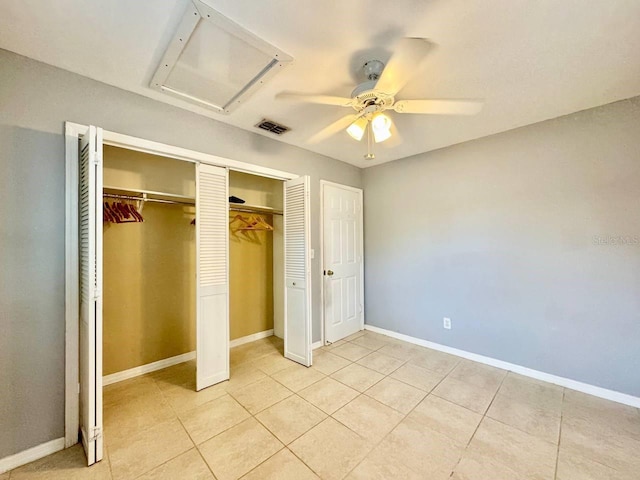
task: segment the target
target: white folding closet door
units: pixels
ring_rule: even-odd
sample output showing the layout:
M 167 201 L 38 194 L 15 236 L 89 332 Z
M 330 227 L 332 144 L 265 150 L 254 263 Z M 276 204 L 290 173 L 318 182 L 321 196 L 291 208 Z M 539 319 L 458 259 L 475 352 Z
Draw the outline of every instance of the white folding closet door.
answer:
M 198 391 L 219 382 L 229 379 L 229 313 L 228 294 L 229 290 L 228 269 L 228 173 L 227 169 L 203 164 L 197 166 L 196 189 L 197 271 L 197 364 L 196 387 Z
M 285 282 L 284 351 L 285 357 L 307 366 L 311 366 L 311 279 L 310 256 L 310 233 L 309 176 L 304 176 L 284 183 L 284 206 Z
M 79 331 L 80 377 L 80 426 L 82 443 L 90 466 L 103 458 L 102 418 L 102 234 L 102 129 L 90 126 L 85 134 L 81 137 L 79 145 L 79 236 L 80 258 L 80 322 Z

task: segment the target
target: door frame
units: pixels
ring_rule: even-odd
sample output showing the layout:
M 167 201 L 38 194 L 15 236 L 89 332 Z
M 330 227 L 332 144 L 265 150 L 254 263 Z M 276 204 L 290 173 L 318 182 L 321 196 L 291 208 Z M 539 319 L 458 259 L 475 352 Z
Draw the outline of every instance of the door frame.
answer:
M 87 130 L 88 126 L 68 121 L 65 124 L 65 299 L 65 449 L 78 443 L 79 414 L 79 261 L 78 214 L 77 210 L 78 200 L 78 139 Z M 174 146 L 106 130 L 103 130 L 103 144 L 193 163 L 202 163 L 226 168 L 232 170 L 285 181 L 297 178 L 301 175 Z
M 363 212 L 364 208 L 363 199 L 363 189 L 325 180 L 320 180 L 320 256 L 321 296 L 321 345 L 324 346 L 326 337 L 325 330 L 326 330 L 325 299 L 324 258 L 325 257 L 324 230 L 325 211 L 324 207 L 325 187 L 330 186 L 340 188 L 358 193 L 359 195 L 361 207 L 360 212 L 360 244 L 359 246 L 362 257 L 360 272 L 361 282 L 361 286 L 360 291 L 362 308 L 361 321 L 361 330 L 364 330 L 365 316 L 364 276 L 364 217 Z

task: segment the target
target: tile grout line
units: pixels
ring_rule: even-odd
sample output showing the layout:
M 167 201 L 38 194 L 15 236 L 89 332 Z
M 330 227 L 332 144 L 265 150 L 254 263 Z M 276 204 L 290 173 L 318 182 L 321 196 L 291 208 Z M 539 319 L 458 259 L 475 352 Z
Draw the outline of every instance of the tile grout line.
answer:
M 487 416 L 487 414 L 492 405 L 509 373 L 508 370 L 503 377 L 490 402 L 477 425 L 464 448 L 462 453 L 456 464 L 452 470 L 451 476 L 453 474 L 463 458 L 465 453 L 468 451 L 468 448 L 480 427 L 480 426 Z M 473 410 L 467 409 L 471 412 Z M 477 411 L 473 413 L 478 413 Z
M 558 443 L 556 453 L 556 458 L 554 474 L 554 480 L 557 479 L 559 460 L 560 445 L 562 436 L 562 427 L 564 419 L 564 401 L 566 388 L 563 388 L 562 393 L 562 397 L 560 417 L 560 421 L 558 435 Z

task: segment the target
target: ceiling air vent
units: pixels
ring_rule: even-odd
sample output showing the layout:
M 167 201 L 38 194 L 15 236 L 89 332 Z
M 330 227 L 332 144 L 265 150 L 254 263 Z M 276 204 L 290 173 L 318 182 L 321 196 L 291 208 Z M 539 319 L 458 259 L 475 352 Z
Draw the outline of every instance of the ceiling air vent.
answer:
M 281 135 L 285 133 L 290 130 L 290 128 L 267 119 L 263 119 L 262 121 L 255 125 L 256 127 L 273 133 L 277 135 Z
M 200 0 L 192 0 L 152 79 L 150 87 L 164 93 L 224 114 L 230 113 L 264 84 L 271 77 L 292 61 L 292 57 L 266 42 L 219 13 Z

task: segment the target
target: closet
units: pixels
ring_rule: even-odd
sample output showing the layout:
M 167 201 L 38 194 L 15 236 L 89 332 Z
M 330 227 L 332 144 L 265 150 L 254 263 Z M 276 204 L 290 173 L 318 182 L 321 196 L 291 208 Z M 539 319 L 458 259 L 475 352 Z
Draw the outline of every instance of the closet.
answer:
M 103 379 L 109 384 L 195 357 L 195 365 L 190 370 L 195 378 L 180 386 L 199 391 L 230 378 L 230 346 L 273 335 L 283 338 L 283 356 L 304 365 L 311 366 L 311 324 L 309 178 L 117 134 L 76 125 L 77 209 L 78 294 L 79 420 L 80 434 L 89 465 L 101 460 L 103 453 Z M 67 146 L 73 145 L 73 137 L 67 137 Z
M 195 350 L 195 229 L 192 222 L 195 218 L 195 166 L 191 163 L 105 145 L 103 152 L 103 353 L 103 377 L 118 380 L 117 373 L 179 356 L 185 357 Z M 139 213 L 139 217 L 117 218 L 118 211 L 129 208 Z
M 230 338 L 232 346 L 253 339 L 273 335 L 284 339 L 284 272 L 283 217 L 283 181 L 234 171 L 229 174 L 229 188 L 230 198 L 244 201 L 244 203 L 229 202 L 229 264 Z

